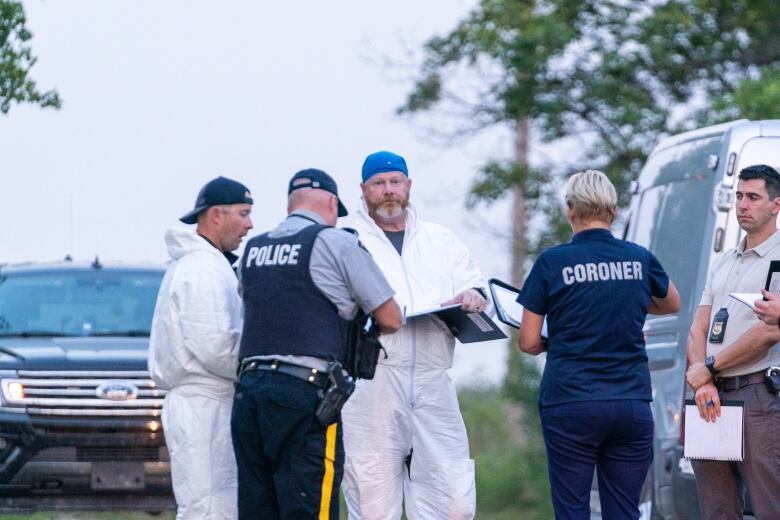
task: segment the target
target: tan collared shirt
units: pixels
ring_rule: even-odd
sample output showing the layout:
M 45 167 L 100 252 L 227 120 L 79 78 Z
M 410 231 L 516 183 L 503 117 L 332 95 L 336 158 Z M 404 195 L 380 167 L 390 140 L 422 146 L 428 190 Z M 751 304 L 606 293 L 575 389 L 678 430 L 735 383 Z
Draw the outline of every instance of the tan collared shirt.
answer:
M 735 341 L 752 326 L 759 322 L 755 313 L 746 305 L 730 297 L 729 293 L 759 293 L 765 285 L 771 260 L 780 260 L 780 230 L 778 230 L 755 248 L 745 250 L 746 238 L 736 248 L 726 252 L 709 273 L 699 305 L 711 305 L 710 326 L 718 310 L 725 307 L 729 315 L 723 343 L 709 343 L 709 330 L 706 355 L 716 355 Z M 724 370 L 719 375 L 727 377 L 752 373 L 773 366 L 780 365 L 780 343 L 777 343 L 761 357 L 751 362 Z

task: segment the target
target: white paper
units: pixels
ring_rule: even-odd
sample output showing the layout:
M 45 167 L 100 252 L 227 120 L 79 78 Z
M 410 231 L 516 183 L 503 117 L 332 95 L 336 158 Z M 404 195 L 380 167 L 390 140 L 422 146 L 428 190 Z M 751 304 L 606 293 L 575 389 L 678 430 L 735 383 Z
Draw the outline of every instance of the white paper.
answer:
M 742 303 L 748 306 L 749 308 L 754 309 L 754 302 L 763 298 L 762 294 L 758 293 L 730 293 L 729 296 Z
M 523 306 L 515 301 L 519 293 L 518 293 L 497 285 L 493 285 L 493 293 L 496 300 L 494 304 L 502 310 L 505 317 L 514 323 L 518 328 L 522 320 L 523 310 Z
M 405 318 L 412 318 L 419 317 L 434 313 L 445 309 L 458 308 L 462 305 L 460 304 L 454 304 L 447 306 L 430 308 L 422 310 L 407 314 L 405 314 Z
M 773 272 L 770 278 L 769 287 L 768 291 L 775 295 L 780 295 L 780 272 Z
M 685 413 L 685 434 L 684 457 L 695 459 L 733 461 L 742 461 L 744 457 L 743 448 L 743 406 L 721 406 L 721 416 L 717 418 L 716 422 L 706 422 L 700 415 L 696 405 L 686 404 Z
M 520 291 L 511 290 L 496 284 L 491 283 L 491 286 L 495 300 L 494 303 L 500 315 L 502 316 L 514 326 L 518 329 L 522 321 L 524 307 L 516 301 Z M 548 337 L 547 321 L 545 317 L 542 328 L 541 335 L 546 338 Z

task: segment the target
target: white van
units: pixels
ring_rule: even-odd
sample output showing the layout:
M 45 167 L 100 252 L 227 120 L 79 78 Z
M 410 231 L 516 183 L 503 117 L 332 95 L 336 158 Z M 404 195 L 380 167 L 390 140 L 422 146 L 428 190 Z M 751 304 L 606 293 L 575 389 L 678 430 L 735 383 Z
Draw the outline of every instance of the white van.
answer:
M 743 235 L 738 225 L 734 211 L 735 190 L 740 170 L 750 165 L 765 164 L 780 169 L 780 120 L 764 121 L 739 120 L 677 135 L 663 140 L 653 149 L 632 190 L 632 200 L 624 238 L 644 246 L 656 255 L 678 288 L 682 301 L 681 311 L 675 315 L 646 317 L 645 334 L 653 386 L 653 411 L 656 425 L 653 463 L 643 495 L 643 518 L 700 519 L 693 473 L 689 462 L 681 457 L 680 428 L 684 396 L 691 394 L 685 383 L 687 334 L 703 290 L 708 270 L 720 255 L 737 245 Z

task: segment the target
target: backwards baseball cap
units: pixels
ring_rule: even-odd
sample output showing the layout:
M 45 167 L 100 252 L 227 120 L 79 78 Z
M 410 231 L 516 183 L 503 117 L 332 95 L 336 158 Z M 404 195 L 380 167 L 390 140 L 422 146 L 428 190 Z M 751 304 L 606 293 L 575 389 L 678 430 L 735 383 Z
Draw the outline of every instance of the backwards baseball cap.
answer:
M 380 151 L 369 155 L 365 160 L 362 169 L 362 181 L 364 182 L 374 175 L 382 173 L 398 171 L 401 172 L 408 177 L 408 171 L 406 163 L 403 157 L 388 151 Z
M 208 182 L 202 187 L 197 196 L 194 209 L 183 216 L 179 220 L 186 224 L 193 224 L 197 223 L 198 215 L 203 211 L 214 205 L 224 205 L 244 203 L 249 204 L 253 204 L 253 200 L 250 192 L 247 187 L 237 181 L 220 176 Z
M 290 179 L 288 190 L 288 195 L 297 189 L 304 188 L 312 188 L 325 190 L 337 196 L 338 203 L 338 217 L 343 217 L 349 214 L 347 210 L 338 196 L 338 189 L 335 180 L 325 172 L 319 169 L 309 168 L 298 172 Z

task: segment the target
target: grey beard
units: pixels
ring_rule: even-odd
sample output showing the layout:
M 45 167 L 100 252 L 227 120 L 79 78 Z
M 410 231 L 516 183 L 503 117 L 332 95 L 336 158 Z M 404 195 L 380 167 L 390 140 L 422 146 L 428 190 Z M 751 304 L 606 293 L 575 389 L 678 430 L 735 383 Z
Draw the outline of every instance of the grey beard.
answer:
M 387 220 L 395 219 L 403 214 L 404 208 L 399 203 L 395 203 L 389 206 L 387 205 L 381 205 L 376 208 L 376 214 L 381 218 Z

